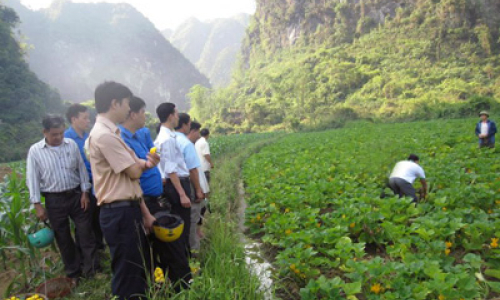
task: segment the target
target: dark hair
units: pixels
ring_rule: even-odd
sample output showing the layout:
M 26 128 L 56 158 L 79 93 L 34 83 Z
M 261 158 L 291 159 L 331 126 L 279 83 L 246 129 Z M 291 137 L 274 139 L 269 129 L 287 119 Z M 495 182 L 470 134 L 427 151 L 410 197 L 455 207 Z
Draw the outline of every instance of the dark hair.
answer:
M 176 125 L 175 129 L 178 130 L 185 124 L 188 124 L 190 122 L 190 118 L 189 114 L 185 113 L 180 113 L 179 116 L 179 122 L 177 126 Z
M 161 125 L 162 127 L 161 123 L 159 123 L 157 124 L 155 130 L 156 128 L 156 134 L 160 134 L 159 133 L 161 129 Z
M 414 154 L 410 154 L 408 158 L 408 160 L 412 161 L 414 162 L 419 161 L 419 157 L 418 156 Z
M 65 123 L 64 118 L 58 115 L 47 115 L 43 118 L 42 123 L 42 124 L 45 130 L 49 131 L 52 128 L 58 128 L 65 125 Z
M 195 130 L 200 130 L 201 126 L 201 124 L 195 121 L 193 121 L 192 123 L 191 121 L 190 131 Z
M 203 128 L 200 132 L 201 136 L 204 137 L 208 136 L 210 133 L 209 129 L 205 128 Z
M 133 95 L 129 88 L 122 84 L 111 81 L 107 81 L 98 85 L 95 91 L 95 106 L 97 113 L 104 113 L 108 112 L 111 106 L 112 100 L 116 99 L 120 104 L 124 98 L 131 98 Z
M 87 111 L 88 110 L 87 107 L 84 106 L 80 104 L 72 104 L 68 109 L 66 113 L 66 117 L 69 123 L 71 124 L 73 116 L 74 117 L 78 117 L 79 113 L 83 113 Z
M 175 113 L 175 104 L 167 102 L 166 102 L 159 105 L 156 110 L 157 115 L 161 123 L 165 123 L 170 115 Z
M 129 104 L 130 108 L 130 112 L 133 112 L 138 113 L 140 110 L 146 106 L 146 104 L 143 99 L 139 98 L 140 97 L 133 96 L 130 100 Z

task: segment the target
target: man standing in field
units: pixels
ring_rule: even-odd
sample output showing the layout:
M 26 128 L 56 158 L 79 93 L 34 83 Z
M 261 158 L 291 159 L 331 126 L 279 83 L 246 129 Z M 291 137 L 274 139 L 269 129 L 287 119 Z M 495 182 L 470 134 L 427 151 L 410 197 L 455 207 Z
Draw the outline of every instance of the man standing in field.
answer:
M 161 177 L 165 180 L 164 191 L 164 195 L 170 202 L 173 213 L 178 215 L 184 220 L 184 230 L 180 238 L 184 243 L 184 247 L 189 254 L 189 241 L 191 205 L 190 195 L 191 189 L 189 176 L 190 174 L 179 146 L 176 140 L 178 136 L 174 133 L 174 129 L 179 123 L 179 114 L 173 103 L 162 103 L 157 107 L 156 111 L 161 124 L 159 133 L 154 143 L 159 150 L 161 159 L 160 168 Z
M 152 246 L 153 256 L 158 262 L 158 266 L 167 274 L 177 292 L 182 288 L 189 288 L 189 282 L 191 279 L 191 273 L 188 260 L 185 249 L 185 243 L 180 239 L 170 242 L 162 242 L 153 235 L 151 235 L 150 239 Z M 134 96 L 130 101 L 130 112 L 127 120 L 120 125 L 121 135 L 126 144 L 133 150 L 139 158 L 146 159 L 147 155 L 154 146 L 149 129 L 145 127 L 146 116 L 145 115 L 145 102 L 140 98 Z M 163 186 L 160 172 L 158 168 L 152 168 L 143 172 L 140 178 L 140 183 L 144 194 L 143 197 L 148 208 L 153 215 L 166 210 L 160 202 L 160 198 L 163 193 Z
M 92 173 L 90 164 L 84 152 L 84 148 L 85 142 L 88 137 L 87 131 L 90 126 L 90 116 L 87 107 L 80 104 L 73 104 L 68 109 L 66 113 L 66 117 L 71 126 L 64 132 L 64 136 L 75 141 L 78 146 L 89 176 L 89 181 L 92 182 Z M 89 194 L 90 204 L 89 212 L 91 216 L 91 222 L 96 241 L 96 246 L 98 250 L 103 250 L 104 246 L 102 233 L 99 222 L 99 208 L 97 205 L 97 200 L 91 189 Z
M 55 234 L 55 238 L 61 254 L 67 276 L 72 279 L 74 284 L 78 283 L 80 276 L 91 277 L 95 274 L 96 260 L 95 239 L 92 229 L 89 211 L 89 190 L 91 186 L 85 165 L 77 145 L 74 141 L 63 136 L 65 127 L 63 118 L 58 116 L 47 116 L 42 120 L 44 139 L 30 147 L 27 160 L 27 183 L 30 194 L 30 201 L 35 207 L 37 217 L 42 221 L 49 220 Z M 69 218 L 74 222 L 81 249 L 81 255 L 78 250 L 71 234 Z M 45 208 L 41 205 L 40 193 L 45 197 Z
M 129 102 L 133 95 L 131 91 L 124 85 L 114 82 L 104 82 L 95 89 L 95 105 L 98 115 L 94 127 L 90 133 L 88 140 L 89 158 L 93 172 L 93 181 L 98 202 L 101 207 L 100 222 L 103 233 L 111 252 L 113 278 L 112 283 L 112 293 L 121 300 L 128 299 L 144 299 L 147 289 L 147 269 L 150 263 L 146 239 L 145 230 L 150 230 L 155 220 L 142 200 L 143 193 L 140 186 L 139 180 L 143 172 L 156 166 L 159 161 L 159 156 L 148 154 L 146 159 L 139 159 L 121 138 L 119 128 L 115 125 L 126 120 L 130 111 Z
M 210 181 L 210 171 L 214 166 L 211 157 L 210 153 L 210 149 L 208 141 L 210 134 L 209 129 L 205 128 L 200 131 L 201 138 L 196 141 L 195 146 L 201 163 L 201 167 L 205 174 L 207 180 L 209 184 Z
M 477 124 L 475 129 L 475 133 L 479 140 L 479 148 L 486 147 L 494 148 L 495 142 L 495 135 L 497 131 L 496 125 L 494 121 L 489 120 L 489 113 L 486 111 L 481 111 L 479 115 L 481 119 Z
M 395 195 L 399 195 L 400 198 L 404 196 L 408 196 L 412 198 L 415 203 L 417 200 L 416 192 L 413 186 L 413 182 L 414 182 L 416 178 L 420 178 L 423 190 L 423 194 L 422 197 L 425 198 L 427 189 L 427 184 L 425 178 L 425 174 L 423 168 L 419 164 L 419 157 L 414 154 L 410 154 L 407 160 L 398 162 L 395 166 L 390 176 L 389 181 L 389 186 Z

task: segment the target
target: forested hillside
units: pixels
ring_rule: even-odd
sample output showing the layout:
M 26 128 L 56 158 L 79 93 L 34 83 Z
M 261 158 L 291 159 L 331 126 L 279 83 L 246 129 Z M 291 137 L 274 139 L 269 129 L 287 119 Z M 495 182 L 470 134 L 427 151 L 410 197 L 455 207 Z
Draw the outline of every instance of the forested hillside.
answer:
M 133 7 L 124 3 L 117 4 L 103 3 L 74 3 L 64 0 L 53 2 L 50 8 L 37 11 L 30 10 L 20 4 L 19 0 L 6 0 L 5 4 L 14 8 L 19 14 L 21 23 L 20 30 L 29 45 L 28 56 L 30 67 L 40 78 L 59 90 L 63 99 L 75 102 L 85 101 L 92 98 L 95 87 L 104 80 L 114 80 L 128 85 L 133 92 L 145 99 L 151 112 L 161 102 L 170 101 L 179 105 L 180 109 L 187 109 L 189 105 L 186 101 L 185 95 L 193 85 L 199 84 L 210 87 L 208 80 L 176 49 L 169 43 L 150 21 Z
M 496 109 L 500 95 L 500 53 L 499 40 L 500 18 L 500 0 L 349 0 L 345 1 L 329 0 L 257 0 L 257 10 L 247 30 L 242 52 L 243 57 L 229 87 L 215 91 L 199 87 L 193 89 L 191 95 L 194 115 L 203 121 L 211 123 L 219 131 L 257 131 L 282 128 L 319 127 L 338 126 L 347 120 L 357 118 L 369 118 L 387 121 L 475 115 L 480 108 Z
M 14 31 L 19 22 L 17 14 L 11 9 L 0 4 L 0 122 L 0 162 L 23 158 L 31 143 L 41 138 L 41 126 L 40 122 L 43 115 L 48 112 L 59 112 L 62 106 L 59 95 L 46 84 L 38 79 L 36 75 L 31 71 L 24 59 L 24 50 L 14 37 Z
M 188 58 L 191 62 L 197 66 L 200 71 L 209 78 L 212 84 L 217 87 L 227 86 L 230 80 L 232 71 L 237 61 L 237 56 L 240 52 L 241 46 L 249 20 L 249 15 L 245 14 L 240 14 L 231 18 L 223 18 L 205 22 L 200 21 L 195 18 L 191 18 L 179 26 L 174 32 L 167 30 L 162 32 L 167 39 Z

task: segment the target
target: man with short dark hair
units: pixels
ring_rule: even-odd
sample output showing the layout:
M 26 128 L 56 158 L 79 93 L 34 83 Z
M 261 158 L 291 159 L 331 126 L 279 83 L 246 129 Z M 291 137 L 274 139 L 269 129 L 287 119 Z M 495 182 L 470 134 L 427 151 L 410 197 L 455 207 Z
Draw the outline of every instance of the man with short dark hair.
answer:
M 497 131 L 496 125 L 494 121 L 489 120 L 489 113 L 486 111 L 481 111 L 479 115 L 481 119 L 477 124 L 475 129 L 475 133 L 479 140 L 479 148 L 486 147 L 494 148 L 495 144 L 495 135 Z
M 143 193 L 140 186 L 139 180 L 143 172 L 156 166 L 160 160 L 157 155 L 148 153 L 146 159 L 139 159 L 121 138 L 119 129 L 115 124 L 124 122 L 129 115 L 130 109 L 129 102 L 133 95 L 131 91 L 124 85 L 114 82 L 104 82 L 95 89 L 95 106 L 98 114 L 95 125 L 88 138 L 89 159 L 92 167 L 95 190 L 99 205 L 101 206 L 100 221 L 103 233 L 110 250 L 112 260 L 111 265 L 113 273 L 112 286 L 112 293 L 121 300 L 128 299 L 143 299 L 148 287 L 147 278 L 149 263 L 149 257 L 145 231 L 151 229 L 155 218 L 151 215 L 142 198 Z
M 390 176 L 389 181 L 389 186 L 394 193 L 400 197 L 407 196 L 412 197 L 414 203 L 417 201 L 416 191 L 412 185 L 416 178 L 420 178 L 421 183 L 422 185 L 423 193 L 422 197 L 425 198 L 427 189 L 427 183 L 426 183 L 424 170 L 422 168 L 419 164 L 419 157 L 414 154 L 410 154 L 407 160 L 398 162 L 395 166 Z
M 80 276 L 90 277 L 94 275 L 96 266 L 95 245 L 95 238 L 92 230 L 89 210 L 89 194 L 90 184 L 86 168 L 77 145 L 74 141 L 63 136 L 65 126 L 63 118 L 58 116 L 46 116 L 42 121 L 44 139 L 30 147 L 27 160 L 27 183 L 30 193 L 30 201 L 35 207 L 37 217 L 44 222 L 48 217 L 65 266 L 66 275 L 76 284 Z M 76 233 L 80 243 L 81 255 L 77 248 L 71 234 L 69 218 L 73 219 L 76 229 Z M 45 208 L 41 205 L 40 193 L 45 197 Z
M 159 150 L 161 159 L 160 164 L 160 172 L 162 177 L 165 181 L 164 190 L 165 197 L 170 201 L 172 212 L 180 216 L 184 222 L 184 230 L 180 238 L 184 243 L 185 250 L 189 253 L 189 237 L 190 227 L 191 199 L 190 201 L 191 188 L 189 176 L 190 174 L 185 162 L 183 155 L 177 142 L 177 137 L 173 130 L 179 123 L 179 114 L 173 103 L 163 103 L 158 106 L 156 111 L 161 123 L 161 127 L 158 135 L 154 143 Z
M 84 152 L 84 148 L 85 142 L 88 137 L 87 131 L 90 126 L 90 116 L 87 107 L 80 104 L 73 104 L 67 109 L 66 117 L 71 126 L 64 132 L 64 136 L 75 141 L 78 146 L 89 176 L 89 181 L 92 182 L 92 173 L 90 164 Z M 96 245 L 97 249 L 103 250 L 104 246 L 102 233 L 99 221 L 99 208 L 97 205 L 97 200 L 91 189 L 89 195 L 90 203 L 89 212 L 91 216 L 91 221 L 96 240 Z
M 152 244 L 153 258 L 158 261 L 158 265 L 169 278 L 174 285 L 174 289 L 178 292 L 182 288 L 188 288 L 191 275 L 188 259 L 186 254 L 184 242 L 179 239 L 175 241 L 166 243 L 159 240 L 152 234 L 150 238 Z M 145 127 L 145 109 L 146 103 L 140 98 L 134 96 L 130 101 L 130 112 L 128 118 L 119 126 L 121 130 L 121 135 L 126 144 L 133 150 L 139 158 L 146 159 L 147 155 L 154 146 L 149 129 Z M 160 172 L 158 168 L 153 168 L 145 171 L 141 176 L 140 181 L 141 187 L 144 193 L 143 197 L 148 208 L 153 215 L 167 210 L 160 201 L 163 191 L 163 186 Z

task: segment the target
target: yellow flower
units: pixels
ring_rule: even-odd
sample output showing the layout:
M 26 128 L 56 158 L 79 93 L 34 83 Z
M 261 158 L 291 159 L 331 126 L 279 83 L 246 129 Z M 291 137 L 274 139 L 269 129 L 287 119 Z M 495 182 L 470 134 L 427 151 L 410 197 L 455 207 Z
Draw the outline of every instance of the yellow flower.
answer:
M 451 244 L 453 243 L 448 241 L 446 242 L 445 243 L 446 248 L 451 248 L 453 244 Z
M 380 284 L 378 283 L 373 285 L 372 285 L 370 289 L 371 291 L 372 292 L 376 294 L 379 294 L 382 288 Z
M 320 228 L 321 227 L 321 223 L 317 223 L 316 226 L 318 228 Z
M 490 244 L 492 248 L 497 248 L 498 246 L 498 244 L 499 238 L 491 238 L 491 242 L 492 241 Z
M 257 214 L 256 219 L 258 220 L 262 219 L 261 218 L 260 214 Z
M 346 215 L 344 213 L 342 216 L 342 219 L 345 219 L 346 217 Z
M 154 272 L 155 280 L 156 283 L 164 283 L 165 281 L 165 279 L 163 271 L 161 268 L 157 267 Z
M 295 264 L 291 264 L 293 265 L 290 265 L 290 269 L 293 270 L 297 269 L 296 268 Z
M 442 210 L 445 211 L 448 209 L 445 207 L 443 207 Z
M 274 208 L 276 205 L 275 203 L 271 203 L 270 206 Z
M 292 270 L 294 271 L 294 273 L 298 274 L 301 272 L 299 271 L 301 270 L 297 269 Z
M 500 200 L 496 200 L 495 202 L 496 204 L 500 204 Z
M 354 222 L 349 225 L 351 227 L 349 228 L 354 228 L 355 227 L 355 223 Z
M 290 211 L 289 207 L 288 209 L 287 207 L 285 210 L 285 213 L 289 213 Z
M 449 255 L 451 251 L 450 249 L 445 249 L 444 253 L 445 251 L 445 255 Z
M 440 294 L 438 298 L 440 300 L 445 300 L 446 298 L 444 295 Z
M 288 235 L 292 233 L 293 232 L 289 229 L 288 228 L 285 232 L 287 236 Z

